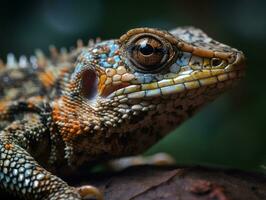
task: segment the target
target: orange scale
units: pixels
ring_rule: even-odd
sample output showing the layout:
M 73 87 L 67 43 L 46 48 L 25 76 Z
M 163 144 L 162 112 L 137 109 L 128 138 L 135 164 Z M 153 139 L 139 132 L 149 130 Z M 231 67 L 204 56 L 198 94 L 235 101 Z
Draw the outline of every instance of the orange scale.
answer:
M 104 84 L 107 78 L 107 76 L 105 74 L 100 76 L 99 84 L 102 85 Z
M 1 112 L 5 111 L 8 104 L 8 102 L 2 101 L 0 101 L 0 112 Z
M 13 145 L 9 143 L 8 143 L 4 145 L 4 148 L 7 150 L 9 150 L 13 148 Z

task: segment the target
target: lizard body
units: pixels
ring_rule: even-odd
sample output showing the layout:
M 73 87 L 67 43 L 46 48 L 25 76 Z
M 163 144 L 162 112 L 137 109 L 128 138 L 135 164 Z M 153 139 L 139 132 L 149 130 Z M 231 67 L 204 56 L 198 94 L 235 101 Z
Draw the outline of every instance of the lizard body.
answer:
M 58 53 L 55 48 L 51 48 L 51 55 L 48 59 L 40 52 L 28 62 L 22 57 L 18 64 L 10 54 L 6 64 L 0 61 L 0 186 L 6 190 L 28 199 L 80 199 L 82 194 L 55 175 L 72 173 L 82 167 L 98 161 L 141 153 L 159 140 L 193 114 L 197 109 L 217 96 L 242 77 L 244 73 L 244 56 L 242 52 L 214 40 L 198 29 L 191 27 L 176 28 L 170 32 L 148 28 L 142 28 L 132 29 L 118 39 L 92 43 L 87 46 L 83 46 L 80 41 L 77 48 L 68 53 Z

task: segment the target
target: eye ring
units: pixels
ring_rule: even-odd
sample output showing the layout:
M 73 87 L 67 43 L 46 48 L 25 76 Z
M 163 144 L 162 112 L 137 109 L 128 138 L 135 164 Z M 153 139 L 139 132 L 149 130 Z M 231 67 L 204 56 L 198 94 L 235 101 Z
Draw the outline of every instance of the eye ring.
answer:
M 150 33 L 141 33 L 143 34 L 138 34 L 134 36 L 128 40 L 124 47 L 128 61 L 135 70 L 143 72 L 155 73 L 163 68 L 172 64 L 174 59 L 173 59 L 176 55 L 176 50 L 174 45 L 173 45 L 163 37 Z

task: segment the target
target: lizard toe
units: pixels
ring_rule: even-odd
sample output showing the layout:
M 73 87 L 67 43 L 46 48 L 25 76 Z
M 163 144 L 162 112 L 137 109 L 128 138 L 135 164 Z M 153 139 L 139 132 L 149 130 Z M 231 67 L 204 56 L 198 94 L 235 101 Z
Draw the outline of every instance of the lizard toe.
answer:
M 94 198 L 98 200 L 102 200 L 104 199 L 103 196 L 102 192 L 97 188 L 93 186 L 89 185 L 85 185 L 83 186 L 79 186 L 81 187 L 76 188 L 82 199 L 87 199 Z

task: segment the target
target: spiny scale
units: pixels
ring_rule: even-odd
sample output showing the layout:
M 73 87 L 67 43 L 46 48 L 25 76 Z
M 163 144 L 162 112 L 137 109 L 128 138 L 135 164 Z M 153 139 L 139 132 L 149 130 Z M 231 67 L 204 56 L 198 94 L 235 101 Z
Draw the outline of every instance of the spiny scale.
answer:
M 83 47 L 84 48 L 88 48 L 93 47 L 96 43 L 101 42 L 101 40 L 98 36 L 96 39 L 89 39 L 86 47 L 82 39 L 78 39 L 76 43 L 76 48 L 70 48 L 69 51 L 64 47 L 60 48 L 60 52 L 55 46 L 56 45 L 50 45 L 49 48 L 50 57 L 47 58 L 44 53 L 41 49 L 36 49 L 35 51 L 35 55 L 32 55 L 28 57 L 24 55 L 19 56 L 17 60 L 16 56 L 12 53 L 7 54 L 6 63 L 3 61 L 5 60 L 0 58 L 0 69 L 9 68 L 22 68 L 29 67 L 29 66 L 34 68 L 39 67 L 44 67 L 51 63 L 64 62 L 66 62 L 71 55 L 76 53 L 77 51 L 81 51 Z

